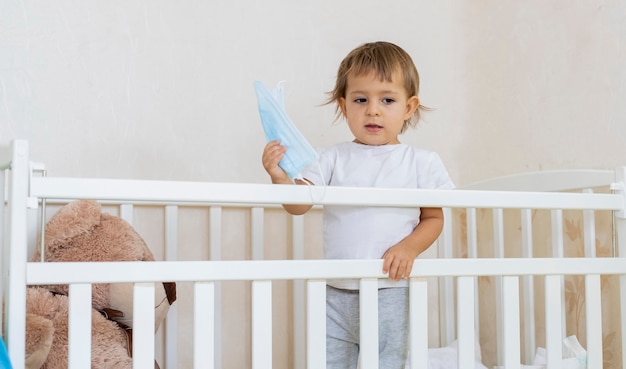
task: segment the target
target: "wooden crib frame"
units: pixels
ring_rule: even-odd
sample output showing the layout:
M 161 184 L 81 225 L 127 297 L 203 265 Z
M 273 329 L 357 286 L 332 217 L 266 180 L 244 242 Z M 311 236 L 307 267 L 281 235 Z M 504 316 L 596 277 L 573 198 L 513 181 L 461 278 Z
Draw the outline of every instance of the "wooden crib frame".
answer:
M 252 368 L 272 368 L 272 281 L 281 280 L 301 281 L 306 290 L 306 314 L 296 315 L 306 335 L 294 349 L 303 351 L 294 354 L 294 367 L 321 368 L 325 366 L 325 279 L 354 278 L 361 280 L 362 369 L 377 368 L 377 305 L 377 280 L 385 277 L 380 271 L 383 263 L 378 260 L 361 261 L 313 260 L 177 261 L 107 263 L 28 263 L 29 233 L 33 232 L 32 211 L 48 201 L 82 199 L 94 199 L 124 204 L 149 203 L 175 207 L 179 204 L 213 205 L 217 209 L 224 204 L 247 205 L 258 213 L 269 204 L 294 203 L 315 203 L 319 205 L 422 206 L 469 209 L 488 208 L 497 213 L 503 209 L 576 209 L 613 212 L 617 237 L 616 258 L 505 258 L 451 258 L 417 259 L 410 280 L 411 325 L 410 337 L 412 368 L 427 368 L 428 350 L 427 313 L 428 287 L 425 277 L 446 278 L 439 296 L 445 303 L 442 313 L 442 345 L 454 338 L 458 340 L 458 369 L 474 368 L 476 321 L 476 276 L 494 276 L 499 278 L 502 305 L 499 323 L 500 338 L 498 363 L 506 368 L 519 368 L 522 361 L 520 322 L 520 281 L 528 276 L 544 276 L 546 288 L 546 344 L 549 369 L 560 367 L 563 326 L 562 302 L 557 297 L 562 295 L 562 277 L 566 275 L 584 275 L 586 288 L 588 368 L 603 367 L 600 294 L 600 276 L 605 275 L 620 275 L 620 304 L 626 306 L 626 198 L 624 194 L 625 168 L 618 169 L 611 194 L 468 190 L 428 190 L 347 188 L 243 184 L 46 177 L 35 174 L 37 167 L 30 161 L 28 142 L 17 140 L 11 143 L 10 157 L 5 160 L 6 177 L 8 201 L 7 219 L 0 219 L 0 225 L 7 224 L 3 244 L 2 293 L 6 305 L 3 324 L 7 333 L 5 339 L 15 368 L 23 369 L 26 285 L 55 284 L 70 284 L 70 368 L 90 367 L 90 350 L 83 349 L 90 341 L 91 283 L 134 282 L 135 315 L 133 358 L 135 368 L 152 367 L 154 358 L 154 320 L 153 309 L 154 281 L 194 282 L 194 368 L 220 368 L 220 343 L 215 334 L 220 328 L 218 300 L 220 281 L 243 280 L 252 282 Z M 620 328 L 622 335 L 622 351 L 626 353 L 626 309 L 622 309 Z M 441 243 L 451 243 L 451 229 L 442 233 Z M 303 301 L 303 296 L 294 296 L 294 300 Z M 175 357 L 175 348 L 167 356 Z M 626 368 L 626 354 L 621 360 Z

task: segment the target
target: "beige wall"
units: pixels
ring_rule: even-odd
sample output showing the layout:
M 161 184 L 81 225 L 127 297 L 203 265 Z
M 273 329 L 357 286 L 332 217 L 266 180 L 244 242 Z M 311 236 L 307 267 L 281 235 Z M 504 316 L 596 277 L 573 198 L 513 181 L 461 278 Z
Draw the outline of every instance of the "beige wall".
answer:
M 217 2 L 205 1 L 57 1 L 26 0 L 0 2 L 0 141 L 23 137 L 31 142 L 34 159 L 45 162 L 51 175 L 120 177 L 239 182 L 268 182 L 259 160 L 264 143 L 252 83 L 257 78 L 270 85 L 286 79 L 286 105 L 291 117 L 315 147 L 350 138 L 344 123 L 333 124 L 333 106 L 319 106 L 332 86 L 338 63 L 351 48 L 370 40 L 386 40 L 398 43 L 412 55 L 422 76 L 421 101 L 434 109 L 417 129 L 405 133 L 404 142 L 439 151 L 458 185 L 493 176 L 530 170 L 565 168 L 610 168 L 626 164 L 626 67 L 626 2 L 618 1 L 409 1 L 332 1 L 298 2 L 282 0 Z M 181 255 L 207 257 L 197 250 L 182 250 Z M 232 250 L 232 257 L 245 254 L 245 250 Z
M 258 78 L 270 85 L 286 79 L 288 113 L 315 147 L 350 138 L 344 123 L 332 124 L 333 107 L 318 107 L 331 87 L 339 60 L 352 48 L 367 40 L 391 40 L 410 51 L 422 75 L 421 101 L 437 110 L 427 115 L 425 124 L 404 136 L 403 141 L 439 151 L 458 185 L 505 173 L 552 168 L 609 168 L 626 163 L 626 123 L 626 91 L 625 2 L 616 1 L 536 1 L 513 2 L 491 1 L 412 1 L 380 2 L 342 1 L 294 2 L 277 0 L 233 2 L 99 1 L 82 2 L 22 0 L 0 4 L 0 140 L 18 137 L 31 140 L 35 158 L 46 162 L 50 172 L 59 175 L 189 179 L 194 180 L 267 182 L 258 158 L 264 144 L 251 82 Z

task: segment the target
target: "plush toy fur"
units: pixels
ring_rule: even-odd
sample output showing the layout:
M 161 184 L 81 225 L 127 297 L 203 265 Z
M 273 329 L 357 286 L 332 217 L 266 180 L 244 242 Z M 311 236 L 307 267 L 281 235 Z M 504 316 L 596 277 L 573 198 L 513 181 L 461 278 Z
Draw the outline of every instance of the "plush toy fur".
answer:
M 88 200 L 78 200 L 63 206 L 48 222 L 45 229 L 44 248 L 45 262 L 68 261 L 153 261 L 154 257 L 141 237 L 128 223 L 119 217 L 103 213 L 99 202 Z M 130 368 L 130 342 L 126 331 L 132 331 L 132 306 L 133 286 L 131 282 L 122 284 L 94 284 L 92 291 L 92 368 Z M 67 368 L 67 305 L 68 285 L 49 285 L 27 289 L 27 362 L 33 362 L 27 368 Z M 166 315 L 170 306 L 176 300 L 176 287 L 174 283 L 163 283 L 157 286 L 155 293 L 155 332 Z M 37 250 L 32 260 L 39 261 L 41 256 Z M 40 363 L 42 356 L 45 362 L 42 367 Z
M 56 295 L 44 288 L 31 287 L 27 289 L 26 353 L 26 368 L 58 369 L 67 368 L 68 358 L 68 297 L 64 295 Z M 105 318 L 101 313 L 92 309 L 92 368 L 132 369 L 132 359 L 129 353 L 126 333 L 118 324 Z

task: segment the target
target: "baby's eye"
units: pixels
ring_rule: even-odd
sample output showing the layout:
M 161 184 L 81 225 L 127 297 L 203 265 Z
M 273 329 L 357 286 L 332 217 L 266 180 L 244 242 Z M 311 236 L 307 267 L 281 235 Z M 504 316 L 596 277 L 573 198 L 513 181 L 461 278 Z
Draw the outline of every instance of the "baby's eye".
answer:
M 354 102 L 359 103 L 366 103 L 367 101 L 367 99 L 365 98 L 358 98 L 354 99 Z
M 382 102 L 386 104 L 390 104 L 394 102 L 395 102 L 395 100 L 391 98 L 385 98 L 381 100 L 384 101 Z

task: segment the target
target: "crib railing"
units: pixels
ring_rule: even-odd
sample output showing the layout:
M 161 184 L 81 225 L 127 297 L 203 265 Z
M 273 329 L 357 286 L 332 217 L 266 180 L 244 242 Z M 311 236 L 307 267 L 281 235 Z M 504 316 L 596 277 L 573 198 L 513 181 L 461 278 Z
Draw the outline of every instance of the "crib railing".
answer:
M 470 190 L 553 192 L 577 192 L 592 193 L 596 191 L 609 191 L 616 182 L 616 175 L 621 175 L 613 170 L 553 170 L 521 173 L 488 179 L 461 187 Z M 536 353 L 536 343 L 535 284 L 532 276 L 525 276 L 521 282 L 522 303 L 520 307 L 525 318 L 523 322 L 523 362 L 531 362 Z M 532 258 L 534 253 L 533 228 L 534 209 L 519 209 L 519 257 Z M 567 250 L 564 244 L 564 214 L 562 209 L 550 209 L 551 238 L 548 253 L 550 257 L 561 258 L 565 256 Z M 588 258 L 596 258 L 596 230 L 599 226 L 596 221 L 596 213 L 592 210 L 583 210 L 582 215 L 582 232 L 584 240 L 583 255 Z M 505 248 L 504 219 L 503 209 L 491 209 L 493 239 L 492 256 L 503 259 L 511 247 Z M 468 207 L 465 211 L 467 235 L 467 258 L 478 258 L 478 222 L 477 209 Z M 443 320 L 441 337 L 444 343 L 454 336 L 454 313 L 444 310 L 441 315 Z M 446 242 L 446 247 L 440 248 L 440 256 L 453 258 L 451 242 Z M 442 286 L 441 298 L 452 301 L 448 286 Z M 565 314 L 563 314 L 562 335 L 566 336 Z M 613 240 L 610 256 L 616 256 L 615 244 Z M 496 299 L 501 302 L 502 298 L 499 287 L 496 291 Z M 502 319 L 500 308 L 496 306 L 496 315 L 498 320 Z M 565 294 L 561 293 L 562 308 L 565 309 Z M 453 227 L 448 221 L 446 231 L 451 232 Z M 608 225 L 608 232 L 613 232 L 612 225 Z M 479 317 L 477 312 L 476 321 L 479 327 Z M 442 306 L 451 305 L 443 301 Z M 441 237 L 444 242 L 449 237 Z M 502 332 L 499 331 L 495 334 L 500 336 Z M 497 356 L 501 357 L 500 349 Z M 499 278 L 496 283 L 501 284 Z
M 70 283 L 70 368 L 89 367 L 90 351 L 84 349 L 91 336 L 91 283 L 105 283 L 134 282 L 135 317 L 133 356 L 134 368 L 150 367 L 154 359 L 153 307 L 154 281 L 194 282 L 194 368 L 213 368 L 214 340 L 215 283 L 220 281 L 243 280 L 252 282 L 252 368 L 272 368 L 272 280 L 305 280 L 307 295 L 307 341 L 306 360 L 308 369 L 325 367 L 325 280 L 337 278 L 359 278 L 361 282 L 361 311 L 362 369 L 378 369 L 377 330 L 377 280 L 386 277 L 380 273 L 381 261 L 362 261 L 284 260 L 277 261 L 134 262 L 102 263 L 27 263 L 27 281 L 29 285 Z M 587 320 L 587 359 L 589 368 L 602 368 L 602 353 L 600 276 L 619 275 L 622 291 L 626 286 L 626 258 L 603 258 L 593 259 L 577 258 L 555 259 L 536 258 L 532 259 L 449 259 L 417 260 L 410 281 L 410 318 L 411 368 L 426 368 L 428 364 L 428 331 L 423 328 L 427 323 L 427 277 L 453 277 L 456 282 L 457 299 L 458 369 L 474 368 L 474 346 L 476 330 L 474 319 L 475 300 L 474 281 L 477 276 L 503 276 L 503 365 L 507 368 L 518 368 L 521 362 L 519 292 L 520 276 L 543 276 L 546 284 L 546 296 L 559 296 L 562 288 L 560 278 L 565 275 L 585 275 Z M 547 317 L 546 338 L 548 368 L 558 368 L 561 364 L 561 299 L 546 298 L 545 313 Z
M 24 290 L 27 284 L 69 283 L 73 285 L 71 306 L 79 311 L 87 309 L 91 283 L 123 281 L 135 282 L 136 316 L 151 320 L 150 324 L 136 322 L 137 340 L 150 346 L 139 345 L 135 361 L 139 367 L 154 359 L 153 316 L 146 312 L 154 289 L 151 284 L 157 281 L 193 281 L 195 291 L 194 362 L 197 367 L 212 367 L 220 354 L 219 343 L 211 333 L 219 329 L 220 320 L 214 318 L 219 312 L 219 282 L 227 280 L 246 280 L 253 284 L 253 367 L 271 367 L 271 341 L 267 335 L 272 300 L 267 297 L 275 280 L 303 281 L 307 292 L 306 336 L 308 368 L 323 367 L 325 339 L 323 334 L 324 284 L 325 279 L 352 277 L 362 280 L 363 299 L 375 302 L 376 280 L 383 277 L 379 261 L 229 261 L 122 263 L 70 263 L 26 263 L 28 209 L 35 207 L 42 199 L 51 200 L 95 199 L 105 202 L 121 203 L 120 216 L 132 220 L 132 204 L 157 204 L 166 206 L 166 217 L 175 218 L 178 205 L 210 206 L 218 214 L 221 204 L 231 206 L 245 204 L 255 213 L 269 204 L 292 203 L 309 203 L 326 205 L 396 206 L 400 207 L 431 206 L 453 209 L 570 209 L 614 212 L 618 237 L 617 256 L 626 255 L 624 210 L 626 202 L 623 189 L 616 185 L 614 194 L 506 192 L 459 190 L 455 191 L 346 188 L 244 184 L 37 177 L 29 169 L 28 152 L 23 142 L 16 142 L 11 169 L 9 191 L 10 216 L 8 220 L 10 255 L 2 261 L 10 261 L 12 267 L 8 285 L 9 318 L 4 321 L 8 328 L 9 351 L 12 357 L 23 358 Z M 594 259 L 487 259 L 417 260 L 411 280 L 411 335 L 412 357 L 421 360 L 412 367 L 425 367 L 428 339 L 426 306 L 428 287 L 423 278 L 447 278 L 446 294 L 456 290 L 455 335 L 459 342 L 459 368 L 469 367 L 474 351 L 476 296 L 475 280 L 479 276 L 501 276 L 504 305 L 502 313 L 503 351 L 499 364 L 517 368 L 520 362 L 520 343 L 518 279 L 544 275 L 550 296 L 562 294 L 561 278 L 565 275 L 585 275 L 587 282 L 587 304 L 597 300 L 599 275 L 620 275 L 621 303 L 625 307 L 624 258 Z M 550 316 L 546 331 L 546 341 L 553 369 L 559 355 L 562 336 L 562 303 L 546 298 L 546 316 Z M 587 321 L 590 361 L 602 363 L 602 336 L 599 341 L 596 321 L 597 307 L 589 306 L 591 322 Z M 374 345 L 376 313 L 364 308 L 364 348 Z M 363 350 L 363 369 L 375 367 L 375 350 Z M 78 365 L 85 364 L 87 352 L 75 350 L 70 359 Z M 73 337 L 85 337 L 85 324 L 72 323 Z M 219 237 L 219 225 L 212 225 L 211 237 Z M 626 334 L 626 316 L 622 315 L 621 335 Z M 119 273 L 113 276 L 108 272 L 113 265 Z M 617 176 L 623 184 L 623 169 Z M 86 339 L 77 339 L 83 345 Z M 622 338 L 623 352 L 626 347 Z

